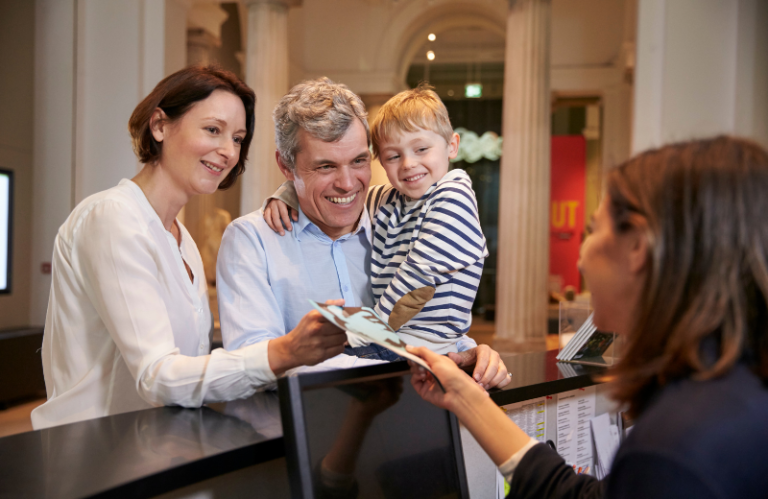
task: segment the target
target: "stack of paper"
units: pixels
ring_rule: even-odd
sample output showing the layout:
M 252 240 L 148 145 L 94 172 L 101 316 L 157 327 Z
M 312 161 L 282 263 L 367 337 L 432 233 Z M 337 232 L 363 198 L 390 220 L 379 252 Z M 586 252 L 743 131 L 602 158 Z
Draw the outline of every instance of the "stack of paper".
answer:
M 310 304 L 334 325 L 347 332 L 358 336 L 369 343 L 373 343 L 388 349 L 402 357 L 411 361 L 427 369 L 434 377 L 441 389 L 446 392 L 440 381 L 426 362 L 416 355 L 409 353 L 406 349 L 407 344 L 400 338 L 394 330 L 377 315 L 373 309 L 366 307 L 341 307 L 333 305 L 322 304 L 309 299 Z
M 614 338 L 614 334 L 597 331 L 596 327 L 593 322 L 593 313 L 587 319 L 573 336 L 556 358 L 561 361 L 566 361 L 577 360 L 596 357 L 601 357 L 612 343 Z
M 609 474 L 613 459 L 620 443 L 618 427 L 610 424 L 610 418 L 607 412 L 603 414 L 591 419 L 590 423 L 597 456 L 595 463 L 595 476 L 599 479 L 603 479 Z

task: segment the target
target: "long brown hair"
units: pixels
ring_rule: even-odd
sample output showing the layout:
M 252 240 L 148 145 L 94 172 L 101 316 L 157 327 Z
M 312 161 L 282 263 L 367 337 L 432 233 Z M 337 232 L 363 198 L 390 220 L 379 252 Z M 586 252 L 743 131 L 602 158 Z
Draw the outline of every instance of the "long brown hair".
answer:
M 164 111 L 169 122 L 176 122 L 196 103 L 207 98 L 216 90 L 223 90 L 231 93 L 240 98 L 244 105 L 246 116 L 246 134 L 241 143 L 238 163 L 221 183 L 218 188 L 222 190 L 229 188 L 245 170 L 245 163 L 254 131 L 254 113 L 256 98 L 254 92 L 233 73 L 222 69 L 215 65 L 209 66 L 190 66 L 168 76 L 158 83 L 151 93 L 144 98 L 136 107 L 129 121 L 129 129 L 133 143 L 134 152 L 143 164 L 152 164 L 159 160 L 162 153 L 162 143 L 155 140 L 150 128 L 150 120 L 157 107 Z
M 631 414 L 638 415 L 658 389 L 671 380 L 687 377 L 706 379 L 724 375 L 739 361 L 746 360 L 764 380 L 768 378 L 768 237 L 768 152 L 750 141 L 721 136 L 716 138 L 674 144 L 643 153 L 608 173 L 606 183 L 610 213 L 617 233 L 633 228 L 645 231 L 649 241 L 648 270 L 634 330 L 630 332 L 623 356 L 615 370 L 614 398 L 627 404 Z

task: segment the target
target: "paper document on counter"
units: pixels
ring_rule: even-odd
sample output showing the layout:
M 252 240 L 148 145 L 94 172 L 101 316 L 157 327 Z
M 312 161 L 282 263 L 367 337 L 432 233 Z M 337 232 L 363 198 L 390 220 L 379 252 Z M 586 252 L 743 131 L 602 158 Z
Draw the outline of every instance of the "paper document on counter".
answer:
M 502 407 L 510 419 L 529 436 L 541 442 L 546 442 L 546 419 L 547 414 L 546 407 L 546 397 L 539 398 L 507 405 Z
M 595 416 L 595 405 L 596 399 L 595 386 L 559 393 L 557 399 L 557 451 L 567 464 L 571 465 L 577 473 L 593 474 L 593 460 L 590 421 Z
M 619 437 L 618 426 L 610 424 L 610 417 L 608 413 L 605 413 L 592 419 L 590 423 L 594 440 L 595 448 L 597 455 L 595 461 L 595 475 L 598 479 L 602 479 L 609 474 L 614 456 L 619 446 Z

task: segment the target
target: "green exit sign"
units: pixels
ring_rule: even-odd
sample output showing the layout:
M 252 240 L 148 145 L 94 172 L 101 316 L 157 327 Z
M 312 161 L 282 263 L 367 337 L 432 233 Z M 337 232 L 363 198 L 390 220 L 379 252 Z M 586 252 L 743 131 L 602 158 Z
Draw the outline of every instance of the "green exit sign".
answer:
M 469 83 L 465 85 L 465 98 L 478 98 L 482 97 L 482 83 Z

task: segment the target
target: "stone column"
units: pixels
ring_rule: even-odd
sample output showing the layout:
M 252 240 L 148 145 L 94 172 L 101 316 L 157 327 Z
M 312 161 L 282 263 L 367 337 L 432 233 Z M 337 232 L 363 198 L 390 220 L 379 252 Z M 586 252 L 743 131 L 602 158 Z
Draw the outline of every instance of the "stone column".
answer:
M 216 3 L 197 3 L 190 8 L 187 13 L 187 65 L 208 65 L 215 62 L 211 49 L 221 47 L 221 27 L 228 17 L 227 12 Z
M 500 169 L 499 229 L 495 343 L 498 350 L 514 350 L 544 346 L 547 332 L 547 289 L 549 257 L 550 147 L 550 32 L 551 0 L 511 0 L 507 21 L 503 123 L 503 152 Z
M 255 132 L 249 153 L 249 159 L 245 174 L 242 176 L 241 205 L 241 214 L 245 215 L 259 208 L 266 197 L 270 194 L 285 180 L 276 163 L 275 154 L 274 129 L 272 119 L 272 112 L 279 99 L 289 90 L 288 85 L 289 64 L 288 55 L 288 9 L 293 6 L 300 6 L 300 0 L 244 0 L 248 10 L 248 27 L 245 71 L 247 84 L 255 91 L 257 99 L 255 114 Z
M 211 50 L 215 47 L 219 47 L 221 44 L 220 39 L 215 37 L 209 32 L 201 28 L 189 28 L 187 31 L 187 65 L 201 65 L 206 66 L 212 63 Z

